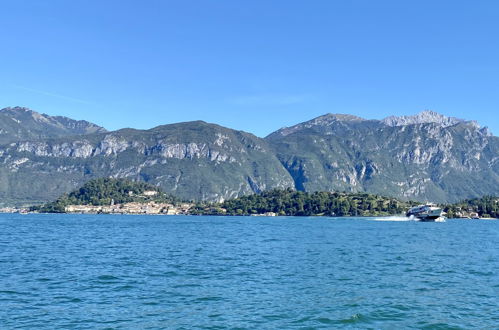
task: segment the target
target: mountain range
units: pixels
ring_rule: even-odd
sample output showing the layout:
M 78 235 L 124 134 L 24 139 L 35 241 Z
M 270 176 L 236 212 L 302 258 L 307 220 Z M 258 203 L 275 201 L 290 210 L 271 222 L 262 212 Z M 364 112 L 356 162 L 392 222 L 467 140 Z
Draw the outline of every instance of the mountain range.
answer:
M 25 205 L 50 201 L 92 179 L 100 177 L 126 178 L 143 181 L 159 186 L 165 191 L 184 199 L 218 201 L 275 188 L 294 188 L 305 191 L 331 191 L 368 192 L 405 199 L 440 202 L 453 202 L 464 199 L 499 193 L 499 139 L 477 123 L 444 116 L 432 111 L 424 111 L 414 116 L 389 117 L 382 120 L 369 120 L 346 114 L 327 114 L 294 126 L 283 128 L 263 138 L 244 132 L 201 121 L 164 125 L 147 130 L 125 129 L 110 132 L 97 125 L 64 117 L 45 115 L 20 106 L 0 110 L 0 203 L 4 205 Z

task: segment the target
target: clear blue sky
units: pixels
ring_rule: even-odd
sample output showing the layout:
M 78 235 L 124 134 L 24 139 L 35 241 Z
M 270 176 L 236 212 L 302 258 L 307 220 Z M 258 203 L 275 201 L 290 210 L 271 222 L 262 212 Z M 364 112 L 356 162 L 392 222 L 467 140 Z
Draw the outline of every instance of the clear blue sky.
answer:
M 425 109 L 431 109 L 446 115 L 477 120 L 499 134 L 499 1 L 419 0 L 415 1 L 353 0 L 295 1 L 251 0 L 145 1 L 77 0 L 0 0 L 0 107 L 20 105 L 49 114 L 89 120 L 110 129 L 127 127 L 148 128 L 163 124 L 200 119 L 263 136 L 276 129 L 310 119 L 325 113 L 347 113 L 369 118 L 413 114 Z

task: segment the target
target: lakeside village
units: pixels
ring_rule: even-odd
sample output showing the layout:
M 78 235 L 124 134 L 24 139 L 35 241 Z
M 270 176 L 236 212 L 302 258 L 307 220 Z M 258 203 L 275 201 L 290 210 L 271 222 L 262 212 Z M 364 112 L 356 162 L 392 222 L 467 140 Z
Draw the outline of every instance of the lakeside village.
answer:
M 191 203 L 184 203 L 176 204 L 151 201 L 147 202 L 136 202 L 120 203 L 116 204 L 113 202 L 109 205 L 69 205 L 65 206 L 64 211 L 59 213 L 80 214 L 117 214 L 140 215 L 194 215 L 198 213 L 192 211 L 196 204 Z M 3 207 L 5 208 L 0 208 L 0 213 L 19 213 L 23 214 L 32 213 L 44 213 L 37 210 L 32 210 L 29 208 Z M 266 212 L 261 214 L 250 214 L 253 216 L 276 216 L 276 212 Z M 221 208 L 217 210 L 217 215 L 222 215 L 227 211 Z M 145 194 L 151 196 L 154 191 L 144 191 Z
M 59 213 L 93 214 L 137 214 L 160 215 L 188 215 L 190 210 L 194 204 L 190 203 L 185 203 L 175 204 L 171 203 L 154 201 L 140 202 L 115 203 L 113 198 L 108 205 L 76 204 L 72 204 L 64 206 L 64 211 Z M 40 213 L 40 210 L 31 210 L 31 208 L 26 208 L 7 207 L 3 208 L 0 208 L 0 213 Z M 159 192 L 154 190 L 145 190 L 136 197 L 153 198 L 159 194 Z M 129 191 L 127 192 L 130 197 L 134 197 L 134 191 Z
M 64 212 L 59 213 L 82 214 L 118 214 L 141 215 L 193 215 L 198 213 L 192 213 L 192 209 L 196 205 L 192 203 L 184 203 L 176 204 L 151 201 L 147 202 L 136 202 L 120 203 L 116 204 L 112 201 L 110 205 L 68 205 L 64 207 Z M 0 213 L 19 213 L 23 214 L 32 213 L 44 213 L 37 210 L 32 210 L 29 208 L 3 207 L 5 208 L 0 208 Z M 276 212 L 266 212 L 261 214 L 250 214 L 253 216 L 276 216 Z M 217 215 L 222 215 L 227 211 L 221 208 L 217 210 Z M 145 191 L 144 194 L 152 194 L 154 191 Z
M 53 202 L 27 208 L 4 207 L 0 209 L 1 213 L 61 213 L 84 214 L 177 215 L 225 215 L 258 216 L 348 216 L 357 217 L 405 215 L 409 217 L 415 217 L 422 221 L 445 221 L 445 218 L 484 219 L 499 218 L 499 197 L 490 196 L 462 201 L 454 204 L 436 205 L 431 204 L 421 205 L 417 202 L 400 200 L 393 198 L 365 193 L 327 192 L 317 192 L 309 193 L 290 189 L 265 191 L 259 194 L 247 195 L 217 203 L 184 201 L 162 191 L 157 187 L 146 183 L 121 179 L 102 178 L 92 180 L 72 192 L 63 195 Z

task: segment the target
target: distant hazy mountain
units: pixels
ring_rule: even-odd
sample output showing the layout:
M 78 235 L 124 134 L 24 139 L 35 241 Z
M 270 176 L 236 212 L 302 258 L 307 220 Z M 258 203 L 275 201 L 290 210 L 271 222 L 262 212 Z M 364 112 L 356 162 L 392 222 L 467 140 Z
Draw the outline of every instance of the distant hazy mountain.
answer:
M 475 122 L 446 117 L 433 112 L 425 111 L 415 116 L 391 117 L 381 120 L 367 120 L 350 115 L 328 114 L 288 128 L 283 128 L 262 139 L 251 134 L 199 121 L 160 126 L 149 130 L 126 129 L 110 132 L 88 122 L 44 115 L 22 108 L 8 108 L 0 111 L 0 200 L 4 205 L 49 201 L 91 179 L 101 177 L 127 178 L 145 181 L 159 186 L 165 191 L 186 199 L 220 200 L 274 188 L 295 187 L 300 190 L 313 191 L 363 191 L 402 198 L 443 202 L 499 193 L 499 139 Z
M 277 156 L 293 178 L 297 189 L 309 191 L 324 190 L 362 191 L 425 201 L 455 201 L 472 196 L 479 196 L 499 193 L 499 138 L 492 136 L 487 128 L 480 128 L 476 122 L 446 117 L 432 111 L 425 111 L 415 116 L 391 117 L 381 120 L 367 120 L 353 116 L 329 114 L 292 127 L 279 130 L 266 138 L 272 145 Z
M 0 143 L 5 143 L 15 141 L 44 138 L 73 135 L 87 134 L 106 131 L 104 128 L 82 120 L 77 121 L 66 117 L 58 116 L 52 116 L 38 113 L 27 108 L 19 107 L 9 107 L 0 110 Z

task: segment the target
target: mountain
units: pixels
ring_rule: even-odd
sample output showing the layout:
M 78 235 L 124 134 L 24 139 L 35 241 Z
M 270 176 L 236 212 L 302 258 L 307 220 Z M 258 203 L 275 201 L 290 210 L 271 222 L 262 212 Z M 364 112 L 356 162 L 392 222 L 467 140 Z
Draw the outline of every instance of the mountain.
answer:
M 491 135 L 487 128 L 482 128 L 475 122 L 446 117 L 432 111 L 425 111 L 414 116 L 392 117 L 381 120 L 368 120 L 348 115 L 328 114 L 294 126 L 281 129 L 269 135 L 266 139 L 273 147 L 275 153 L 283 165 L 293 177 L 296 189 L 307 191 L 337 191 L 366 192 L 424 201 L 452 202 L 467 198 L 499 193 L 499 138 Z
M 39 113 L 23 107 L 7 107 L 0 110 L 0 144 L 24 140 L 37 139 L 74 135 L 88 134 L 107 131 L 104 128 L 83 120 L 74 120 L 66 117 L 58 116 L 51 116 Z
M 416 124 L 433 123 L 440 125 L 442 127 L 447 127 L 455 125 L 466 121 L 458 118 L 452 117 L 447 117 L 436 112 L 429 110 L 425 110 L 416 115 L 410 116 L 391 116 L 386 118 L 381 121 L 388 126 L 403 126 Z
M 71 191 L 91 179 L 103 177 L 125 178 L 144 181 L 160 187 L 166 192 L 184 199 L 211 200 L 217 201 L 274 188 L 283 188 L 292 187 L 294 183 L 290 175 L 282 166 L 266 141 L 251 134 L 199 121 L 160 126 L 149 130 L 121 129 L 120 131 L 14 142 L 0 148 L 0 199 L 6 203 L 13 204 L 48 201 L 57 198 L 61 193 Z
M 184 199 L 219 201 L 272 189 L 283 189 L 291 187 L 307 192 L 328 191 L 366 192 L 409 200 L 452 202 L 464 199 L 499 194 L 499 139 L 473 121 L 469 121 L 443 116 L 435 112 L 425 111 L 414 116 L 391 117 L 380 120 L 368 120 L 347 114 L 328 114 L 275 132 L 263 139 L 248 133 L 200 121 L 159 126 L 148 130 L 125 129 L 109 132 L 96 125 L 63 117 L 51 117 L 23 108 L 7 108 L 0 111 L 0 203 L 4 205 L 22 205 L 51 201 L 92 179 L 105 177 L 122 178 L 148 182 L 175 196 Z

